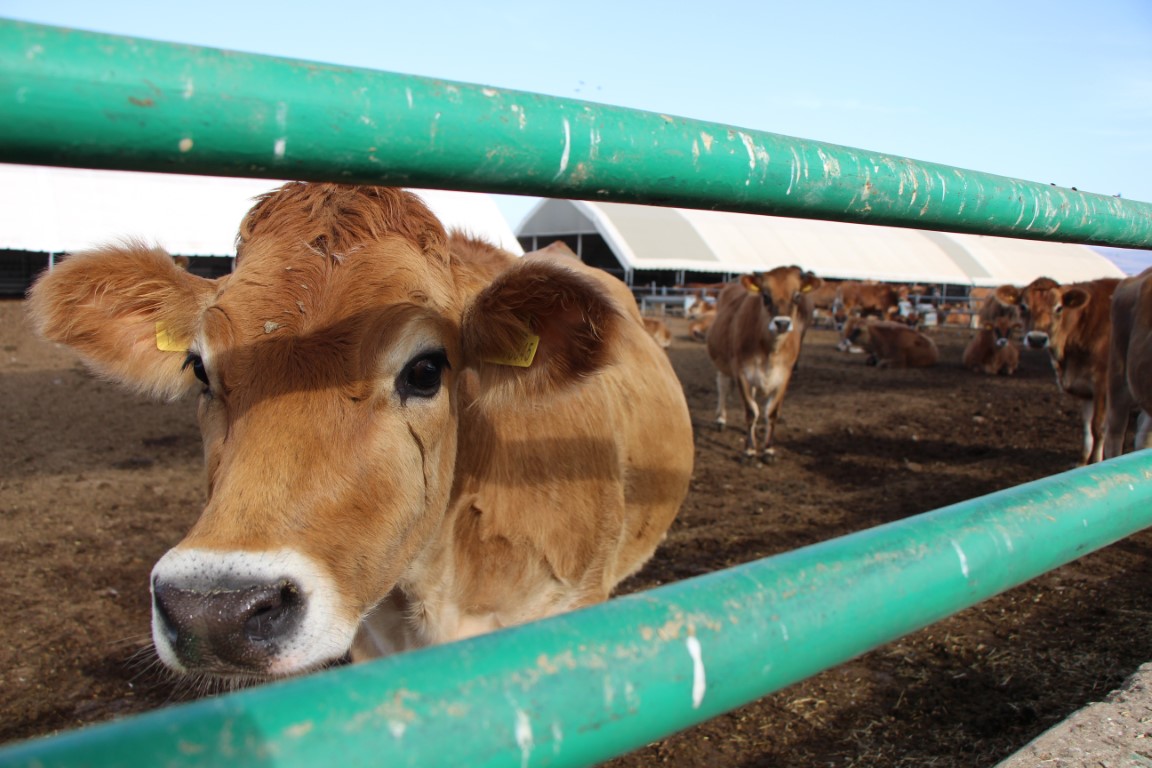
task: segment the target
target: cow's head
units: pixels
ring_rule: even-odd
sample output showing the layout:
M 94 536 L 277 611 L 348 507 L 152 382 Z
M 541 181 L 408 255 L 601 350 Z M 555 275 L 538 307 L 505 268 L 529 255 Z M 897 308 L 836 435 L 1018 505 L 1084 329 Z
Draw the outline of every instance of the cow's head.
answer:
M 760 296 L 772 331 L 777 334 L 786 334 L 806 321 L 812 307 L 807 294 L 823 285 L 822 279 L 795 266 L 776 268 L 768 272 L 748 274 L 741 277 L 741 283 L 746 290 Z
M 1020 323 L 1012 317 L 1007 315 L 998 315 L 992 321 L 986 328 L 991 334 L 994 340 L 994 345 L 998 348 L 1003 348 L 1009 345 L 1015 331 L 1020 328 Z
M 1050 308 L 1051 317 L 1046 345 L 1057 359 L 1062 357 L 1068 337 L 1081 321 L 1081 317 L 1091 304 L 1092 293 L 1084 288 L 1073 285 L 1052 287 L 1046 300 L 1050 300 Z
M 453 484 L 459 410 L 505 399 L 538 397 L 604 365 L 618 311 L 591 280 L 552 262 L 521 260 L 483 244 L 465 242 L 476 254 L 467 260 L 424 204 L 412 194 L 393 189 L 292 183 L 261 198 L 242 223 L 235 273 L 214 281 L 180 270 L 165 252 L 133 243 L 68 257 L 30 291 L 30 307 L 45 337 L 74 347 L 91 366 L 109 378 L 160 398 L 197 393 L 207 469 L 207 504 L 187 536 L 157 563 L 152 574 L 154 642 L 162 661 L 174 670 L 234 678 L 269 678 L 317 668 L 345 656 L 362 618 L 421 565 L 421 555 L 439 529 Z
M 1024 342 L 1029 348 L 1042 349 L 1049 344 L 1054 318 L 1054 310 L 1059 298 L 1059 284 L 1050 278 L 1042 277 L 1036 279 L 1016 293 L 1016 301 L 1019 305 L 1025 330 Z M 1003 286 L 997 293 L 998 298 L 1004 288 Z

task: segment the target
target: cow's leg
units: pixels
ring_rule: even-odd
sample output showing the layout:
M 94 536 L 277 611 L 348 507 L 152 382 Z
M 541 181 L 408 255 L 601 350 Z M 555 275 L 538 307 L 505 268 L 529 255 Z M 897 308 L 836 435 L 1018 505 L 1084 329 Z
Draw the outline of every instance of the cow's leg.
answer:
M 1096 418 L 1097 405 L 1095 399 L 1082 401 L 1081 407 L 1083 440 L 1080 464 L 1086 465 L 1099 460 L 1098 456 L 1103 450 L 1103 442 L 1101 434 L 1103 421 L 1102 412 L 1099 423 Z
M 746 434 L 745 439 L 745 458 L 755 458 L 758 454 L 756 434 L 761 418 L 761 410 L 756 400 L 757 390 L 743 375 L 738 381 L 738 390 L 744 405 Z
M 1091 402 L 1091 417 L 1089 425 L 1091 444 L 1091 449 L 1087 463 L 1097 463 L 1103 460 L 1106 414 L 1106 404 L 1107 400 L 1104 392 L 1105 382 L 1098 383 L 1095 396 Z
M 1138 415 L 1137 419 L 1136 432 L 1134 443 L 1134 449 L 1139 450 L 1152 447 L 1152 419 L 1146 411 L 1141 410 Z
M 723 430 L 726 425 L 726 407 L 730 391 L 734 383 L 732 378 L 718 372 L 716 380 L 718 398 L 717 415 L 716 421 L 718 429 Z

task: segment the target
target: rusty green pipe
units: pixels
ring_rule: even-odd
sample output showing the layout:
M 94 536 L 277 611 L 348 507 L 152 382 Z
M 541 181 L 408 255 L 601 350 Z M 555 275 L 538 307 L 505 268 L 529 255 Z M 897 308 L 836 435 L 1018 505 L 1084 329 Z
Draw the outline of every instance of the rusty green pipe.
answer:
M 690 119 L 490 87 L 99 34 L 0 20 L 0 162 L 285 179 L 346 181 L 713 209 L 1140 248 L 1152 247 L 1152 205 L 883 154 Z
M 1152 525 L 1152 452 L 1144 451 L 852 535 L 511 630 L 181 706 L 0 751 L 2 766 L 316 766 L 320 765 L 459 766 L 592 765 L 732 709 L 850 659 Z

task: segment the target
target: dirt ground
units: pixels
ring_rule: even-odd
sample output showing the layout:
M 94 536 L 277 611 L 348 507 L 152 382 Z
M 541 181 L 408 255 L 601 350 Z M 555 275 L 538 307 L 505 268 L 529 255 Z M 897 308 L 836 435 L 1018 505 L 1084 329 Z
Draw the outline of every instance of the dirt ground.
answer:
M 0 637 L 0 744 L 155 708 L 193 694 L 176 691 L 150 660 L 148 574 L 155 560 L 190 527 L 203 501 L 199 440 L 191 401 L 169 405 L 144 402 L 88 375 L 70 353 L 34 339 L 24 325 L 21 301 L 0 302 L 0 506 L 0 556 L 5 612 Z M 625 589 L 638 590 L 738 564 L 936 508 L 1072 468 L 1080 446 L 1078 407 L 1058 392 L 1045 356 L 1025 351 L 1017 376 L 996 379 L 963 371 L 958 362 L 970 331 L 945 329 L 937 335 L 943 363 L 923 371 L 876 370 L 858 356 L 836 352 L 831 331 L 813 331 L 808 339 L 778 433 L 779 457 L 771 466 L 738 462 L 741 435 L 735 428 L 721 433 L 713 427 L 714 377 L 702 345 L 687 339 L 683 321 L 674 321 L 670 355 L 684 387 L 697 429 L 697 467 L 689 498 L 658 555 Z M 612 766 L 991 766 L 1079 707 L 1102 698 L 1152 656 L 1152 532 L 1144 532 L 1001 596 L 789 689 L 612 762 Z

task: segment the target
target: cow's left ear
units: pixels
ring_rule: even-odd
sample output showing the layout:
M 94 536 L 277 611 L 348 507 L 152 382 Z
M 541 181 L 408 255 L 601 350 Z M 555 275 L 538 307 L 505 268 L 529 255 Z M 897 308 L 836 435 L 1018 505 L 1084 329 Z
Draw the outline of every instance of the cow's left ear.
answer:
M 1062 293 L 1059 304 L 1066 309 L 1074 309 L 1082 307 L 1089 303 L 1090 297 L 1088 292 L 1079 288 L 1069 288 Z
M 755 275 L 745 274 L 740 277 L 740 283 L 748 292 L 758 294 L 762 292 L 759 282 Z
M 823 279 L 811 272 L 807 272 L 803 274 L 801 286 L 801 293 L 808 293 L 821 287 L 824 283 Z
M 556 263 L 532 260 L 519 262 L 502 273 L 465 308 L 461 331 L 465 364 L 479 373 L 481 397 L 487 400 L 521 396 L 537 396 L 568 385 L 605 367 L 610 362 L 612 342 L 623 318 L 607 292 L 592 279 Z

